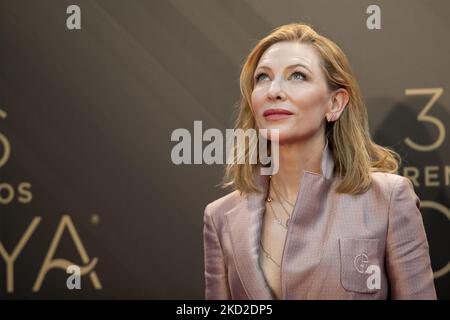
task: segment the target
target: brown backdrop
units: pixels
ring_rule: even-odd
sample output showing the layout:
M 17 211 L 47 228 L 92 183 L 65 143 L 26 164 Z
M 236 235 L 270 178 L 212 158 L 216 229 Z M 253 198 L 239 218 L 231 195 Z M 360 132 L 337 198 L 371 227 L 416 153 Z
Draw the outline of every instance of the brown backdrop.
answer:
M 372 133 L 376 142 L 395 147 L 403 156 L 408 172 L 418 174 L 416 190 L 424 204 L 422 211 L 428 235 L 439 298 L 450 298 L 449 253 L 449 140 L 444 131 L 449 129 L 450 3 L 446 1 L 344 1 L 252 0 L 68 1 L 62 0 L 28 1 L 0 0 L 0 175 L 0 240 L 3 253 L 0 263 L 0 298 L 203 298 L 203 269 L 202 216 L 205 205 L 229 191 L 214 186 L 221 181 L 222 167 L 218 165 L 174 165 L 171 161 L 171 132 L 177 128 L 193 129 L 193 120 L 202 120 L 204 128 L 232 128 L 233 106 L 239 98 L 238 78 L 241 64 L 255 42 L 275 27 L 290 22 L 305 21 L 339 44 L 348 55 L 361 86 L 368 106 Z M 84 265 L 98 258 L 97 263 L 81 281 L 82 290 L 67 290 L 67 275 L 62 268 L 42 269 L 47 255 Z M 72 3 L 81 7 L 81 30 L 68 30 L 66 9 Z M 366 9 L 372 3 L 381 7 L 381 30 L 368 30 Z M 420 121 L 416 118 L 434 95 L 443 92 L 427 111 L 436 121 Z M 404 141 L 408 137 L 416 143 L 427 146 L 441 144 L 428 151 L 414 149 Z M 408 94 L 406 89 L 432 89 L 417 95 Z M 3 255 L 15 251 L 18 256 L 9 258 L 9 272 Z

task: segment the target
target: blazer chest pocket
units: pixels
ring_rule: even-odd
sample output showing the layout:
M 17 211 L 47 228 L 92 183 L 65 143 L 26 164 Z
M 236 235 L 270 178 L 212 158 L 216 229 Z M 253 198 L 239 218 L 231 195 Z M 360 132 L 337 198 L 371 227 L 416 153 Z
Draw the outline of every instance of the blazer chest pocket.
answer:
M 381 282 L 381 268 L 378 257 L 378 239 L 361 239 L 339 238 L 340 262 L 340 277 L 342 285 L 346 290 L 361 293 L 373 293 L 380 290 Z

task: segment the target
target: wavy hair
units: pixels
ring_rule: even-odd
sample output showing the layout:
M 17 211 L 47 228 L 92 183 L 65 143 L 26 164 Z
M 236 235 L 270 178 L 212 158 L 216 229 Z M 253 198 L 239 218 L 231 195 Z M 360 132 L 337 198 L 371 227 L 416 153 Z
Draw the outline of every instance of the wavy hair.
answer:
M 292 41 L 307 44 L 313 47 L 319 55 L 322 69 L 326 78 L 330 90 L 345 88 L 349 95 L 349 102 L 337 121 L 326 123 L 325 132 L 333 157 L 335 173 L 341 178 L 335 190 L 339 193 L 361 194 L 368 190 L 371 184 L 371 172 L 377 171 L 392 173 L 398 173 L 401 158 L 394 150 L 378 145 L 371 140 L 369 129 L 367 110 L 362 97 L 361 91 L 345 54 L 334 42 L 319 34 L 306 24 L 298 23 L 291 23 L 277 28 L 258 42 L 247 57 L 241 71 L 240 78 L 240 86 L 241 96 L 238 107 L 238 114 L 235 124 L 235 129 L 258 129 L 251 108 L 251 95 L 254 85 L 253 75 L 260 58 L 265 51 L 273 44 L 284 41 Z M 254 176 L 257 165 L 246 161 L 243 165 L 236 161 L 226 165 L 224 177 L 222 181 L 222 187 L 231 186 L 242 193 L 260 192 L 254 181 Z M 248 157 L 252 151 L 247 143 L 244 156 Z M 233 152 L 237 152 L 235 144 Z

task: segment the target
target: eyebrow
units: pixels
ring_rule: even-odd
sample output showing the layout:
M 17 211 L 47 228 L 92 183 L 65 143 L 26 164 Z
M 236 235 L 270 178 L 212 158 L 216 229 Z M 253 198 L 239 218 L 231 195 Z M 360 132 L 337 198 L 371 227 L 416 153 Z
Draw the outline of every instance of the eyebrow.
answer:
M 311 74 L 312 72 L 306 65 L 299 63 L 291 65 L 285 68 L 287 69 L 291 69 L 299 66 L 304 68 L 308 70 Z M 258 66 L 256 69 L 256 70 L 261 69 L 267 69 L 271 70 L 271 68 L 267 66 L 263 65 L 262 66 Z

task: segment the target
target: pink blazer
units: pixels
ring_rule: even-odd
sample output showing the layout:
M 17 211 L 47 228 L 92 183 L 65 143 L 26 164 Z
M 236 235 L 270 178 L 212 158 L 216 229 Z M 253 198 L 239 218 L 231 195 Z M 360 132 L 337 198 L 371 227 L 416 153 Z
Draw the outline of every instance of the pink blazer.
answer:
M 282 299 L 393 299 L 436 299 L 428 245 L 420 210 L 420 202 L 409 179 L 398 175 L 383 173 L 372 173 L 373 183 L 366 193 L 360 195 L 336 194 L 335 187 L 337 179 L 333 177 L 333 162 L 330 150 L 327 143 L 322 156 L 322 175 L 304 170 L 301 185 L 287 233 L 281 266 Z M 258 185 L 265 192 L 242 195 L 235 191 L 207 205 L 204 214 L 204 235 L 205 299 L 274 299 L 259 263 L 259 240 L 265 206 L 265 196 L 269 178 L 258 174 L 255 178 Z

